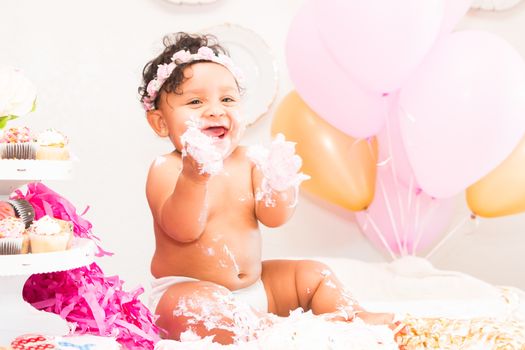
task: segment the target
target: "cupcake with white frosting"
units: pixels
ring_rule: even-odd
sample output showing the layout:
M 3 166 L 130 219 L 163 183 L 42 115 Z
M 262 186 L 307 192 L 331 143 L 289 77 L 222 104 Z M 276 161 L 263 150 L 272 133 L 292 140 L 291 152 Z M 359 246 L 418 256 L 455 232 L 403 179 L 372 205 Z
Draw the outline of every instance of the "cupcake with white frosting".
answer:
M 40 133 L 37 137 L 36 143 L 37 143 L 36 155 L 36 159 L 41 160 L 68 160 L 70 157 L 68 146 L 68 140 L 66 136 L 62 133 L 54 129 L 50 128 Z
M 28 230 L 30 240 L 31 252 L 34 253 L 41 253 L 48 252 L 63 251 L 69 248 L 73 235 L 73 231 L 72 224 L 67 221 L 56 219 L 46 215 L 38 220 L 34 221 Z

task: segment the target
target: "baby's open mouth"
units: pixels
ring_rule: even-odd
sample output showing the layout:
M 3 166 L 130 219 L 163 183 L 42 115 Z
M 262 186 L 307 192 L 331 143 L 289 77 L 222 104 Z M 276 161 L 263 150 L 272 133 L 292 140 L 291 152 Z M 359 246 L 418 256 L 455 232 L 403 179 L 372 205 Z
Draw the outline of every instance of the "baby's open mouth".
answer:
M 217 138 L 221 138 L 221 139 L 228 133 L 228 129 L 222 126 L 212 126 L 202 129 L 201 131 L 208 136 Z

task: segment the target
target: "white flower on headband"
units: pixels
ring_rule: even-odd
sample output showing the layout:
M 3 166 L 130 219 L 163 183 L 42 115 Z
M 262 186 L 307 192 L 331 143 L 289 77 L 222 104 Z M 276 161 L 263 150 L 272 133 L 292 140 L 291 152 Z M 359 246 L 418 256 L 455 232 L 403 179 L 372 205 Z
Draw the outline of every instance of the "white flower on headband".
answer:
M 230 71 L 240 85 L 243 80 L 243 75 L 241 70 L 236 66 L 234 64 L 230 57 L 222 54 L 215 54 L 211 48 L 204 46 L 199 48 L 196 54 L 191 54 L 191 52 L 187 50 L 178 50 L 171 58 L 172 62 L 168 64 L 162 64 L 158 65 L 157 70 L 156 77 L 148 83 L 146 89 L 147 95 L 142 100 L 143 107 L 147 111 L 155 109 L 154 102 L 165 81 L 170 77 L 173 71 L 178 65 L 198 60 L 211 61 L 222 65 Z

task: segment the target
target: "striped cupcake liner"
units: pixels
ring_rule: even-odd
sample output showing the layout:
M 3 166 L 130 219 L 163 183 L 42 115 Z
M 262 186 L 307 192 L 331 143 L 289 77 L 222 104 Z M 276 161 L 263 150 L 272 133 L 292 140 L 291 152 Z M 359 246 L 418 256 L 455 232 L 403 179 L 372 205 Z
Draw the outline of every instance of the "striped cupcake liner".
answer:
M 36 159 L 36 148 L 33 142 L 26 142 L 24 143 L 14 143 L 2 144 L 1 151 L 1 159 Z
M 0 241 L 0 255 L 12 255 L 19 254 L 22 252 L 23 244 L 23 238 L 21 237 L 13 238 L 7 237 L 9 238 L 1 238 Z
M 15 211 L 16 216 L 20 218 L 24 223 L 26 228 L 28 228 L 34 220 L 35 214 L 34 208 L 32 206 L 27 200 L 21 199 L 15 199 L 11 200 L 7 200 L 8 203 L 12 205 Z

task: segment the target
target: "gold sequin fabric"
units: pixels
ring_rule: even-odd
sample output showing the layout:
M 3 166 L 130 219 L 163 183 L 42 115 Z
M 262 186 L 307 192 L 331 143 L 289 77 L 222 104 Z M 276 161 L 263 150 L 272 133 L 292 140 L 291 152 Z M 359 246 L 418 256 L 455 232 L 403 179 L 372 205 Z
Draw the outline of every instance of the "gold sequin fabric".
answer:
M 400 322 L 406 325 L 403 331 L 397 334 L 396 340 L 402 350 L 439 349 L 458 349 L 467 350 L 472 349 L 517 350 L 525 350 L 525 322 L 514 319 L 508 319 L 504 320 L 491 318 L 458 319 L 436 318 L 416 318 L 408 317 Z

